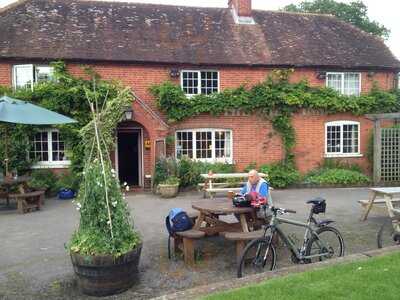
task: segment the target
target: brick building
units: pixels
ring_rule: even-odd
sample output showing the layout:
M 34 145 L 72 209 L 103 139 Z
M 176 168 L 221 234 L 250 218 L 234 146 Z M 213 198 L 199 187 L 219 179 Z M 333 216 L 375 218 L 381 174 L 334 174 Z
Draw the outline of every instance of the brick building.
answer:
M 188 155 L 195 159 L 235 163 L 240 171 L 251 162 L 261 164 L 280 160 L 284 155 L 280 137 L 273 132 L 271 123 L 256 116 L 230 112 L 220 116 L 200 115 L 176 124 L 168 124 L 163 114 L 158 110 L 148 89 L 152 85 L 169 80 L 180 85 L 187 95 L 216 92 L 244 84 L 251 86 L 263 80 L 273 69 L 294 68 L 291 81 L 307 79 L 311 86 L 328 86 L 348 95 L 367 93 L 375 82 L 382 89 L 388 90 L 396 87 L 396 75 L 400 69 L 400 64 L 381 40 L 331 16 L 255 10 L 251 9 L 251 0 L 230 0 L 227 8 L 206 8 L 184 7 L 149 4 L 62 0 L 24 0 L 0 10 L 0 85 L 29 88 L 36 82 L 50 78 L 52 70 L 48 62 L 64 59 L 70 72 L 77 76 L 84 76 L 82 64 L 90 66 L 105 79 L 115 79 L 132 88 L 138 99 L 132 104 L 133 114 L 132 120 L 121 122 L 118 131 L 117 146 L 113 158 L 121 180 L 140 186 L 145 186 L 152 171 L 156 157 L 165 153 L 177 156 Z M 327 115 L 320 112 L 302 111 L 293 117 L 297 141 L 295 149 L 297 167 L 303 173 L 315 167 L 326 157 L 336 157 L 358 163 L 366 169 L 368 165 L 365 155 L 368 136 L 373 124 L 366 119 L 348 114 Z M 66 168 L 69 160 L 64 155 L 62 138 L 53 128 L 36 135 L 34 154 L 41 160 L 36 167 Z M 167 148 L 164 140 L 173 134 L 176 144 Z M 253 147 L 254 140 L 260 141 Z

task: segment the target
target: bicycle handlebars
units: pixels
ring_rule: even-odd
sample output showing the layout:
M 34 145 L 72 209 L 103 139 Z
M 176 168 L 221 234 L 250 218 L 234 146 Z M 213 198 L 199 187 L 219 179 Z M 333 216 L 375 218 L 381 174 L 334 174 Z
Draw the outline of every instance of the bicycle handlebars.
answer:
M 268 208 L 274 213 L 282 213 L 280 214 L 289 213 L 294 213 L 292 214 L 298 213 L 295 210 L 280 208 L 272 206 Z M 266 209 L 269 207 L 266 205 L 265 204 L 264 209 Z

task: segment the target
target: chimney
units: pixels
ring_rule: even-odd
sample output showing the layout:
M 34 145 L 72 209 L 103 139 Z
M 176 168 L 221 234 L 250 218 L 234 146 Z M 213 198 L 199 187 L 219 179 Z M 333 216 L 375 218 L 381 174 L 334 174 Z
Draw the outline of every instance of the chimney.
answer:
M 252 0 L 229 0 L 228 5 L 232 12 L 234 19 L 237 24 L 255 24 L 254 20 L 252 16 Z
M 233 9 L 239 17 L 251 17 L 251 0 L 229 0 L 229 8 Z

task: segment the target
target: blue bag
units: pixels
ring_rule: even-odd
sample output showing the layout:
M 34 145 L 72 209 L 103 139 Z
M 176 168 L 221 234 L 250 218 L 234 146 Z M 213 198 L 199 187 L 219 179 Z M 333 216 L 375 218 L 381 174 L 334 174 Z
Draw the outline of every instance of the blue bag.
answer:
M 171 236 L 172 238 L 176 232 L 180 232 L 188 230 L 192 228 L 193 227 L 193 223 L 187 213 L 180 208 L 174 208 L 172 209 L 171 209 L 168 215 L 165 220 L 167 230 L 169 234 L 168 241 L 168 255 L 169 259 L 171 258 L 170 243 Z

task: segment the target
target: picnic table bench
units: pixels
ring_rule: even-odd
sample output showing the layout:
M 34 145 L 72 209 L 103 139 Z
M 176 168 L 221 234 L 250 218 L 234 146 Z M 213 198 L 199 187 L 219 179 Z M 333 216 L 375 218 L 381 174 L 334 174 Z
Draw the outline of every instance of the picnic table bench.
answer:
M 208 194 L 212 199 L 216 193 L 221 192 L 240 192 L 241 188 L 245 183 L 245 179 L 248 177 L 248 173 L 211 173 L 207 174 L 201 174 L 201 177 L 206 181 L 203 183 L 199 183 L 199 187 L 203 188 L 205 198 Z M 235 184 L 231 182 L 215 182 L 216 180 L 220 180 L 223 179 L 240 179 L 235 186 L 230 186 Z M 259 173 L 259 177 L 267 177 L 267 174 Z
M 257 219 L 256 210 L 252 207 L 234 207 L 230 199 L 207 199 L 200 201 L 192 202 L 192 208 L 199 212 L 197 214 L 189 213 L 189 217 L 196 222 L 192 229 L 182 232 L 176 232 L 174 239 L 175 245 L 175 250 L 179 249 L 183 251 L 185 264 L 189 266 L 194 266 L 195 260 L 194 250 L 196 241 L 207 236 L 219 235 L 223 236 L 228 240 L 236 241 L 236 256 L 238 257 L 243 249 L 246 242 L 262 235 L 262 231 L 250 231 L 261 227 L 261 221 Z M 233 214 L 238 217 L 239 221 L 230 223 L 220 219 L 219 216 Z
M 262 237 L 264 233 L 264 229 L 262 229 L 250 232 L 228 232 L 222 233 L 227 240 L 235 241 L 236 243 L 236 257 L 239 262 L 239 260 L 241 255 L 246 245 L 246 242 Z
M 394 208 L 393 204 L 397 204 L 400 202 L 400 198 L 394 198 L 394 196 L 400 194 L 400 187 L 383 187 L 381 188 L 370 188 L 370 195 L 369 200 L 360 200 L 358 201 L 364 209 L 361 219 L 364 222 L 367 218 L 369 213 L 372 208 L 387 211 L 389 216 L 392 217 L 394 216 L 394 212 L 400 212 L 400 209 Z M 377 198 L 378 197 L 384 197 L 382 198 Z M 385 206 L 382 205 L 385 204 Z
M 29 211 L 36 210 L 40 210 L 41 206 L 44 202 L 44 196 L 45 192 L 43 191 L 35 191 L 33 192 L 26 192 L 18 194 L 9 194 L 9 198 L 11 199 L 15 199 L 17 203 L 17 211 L 21 214 L 23 214 Z

